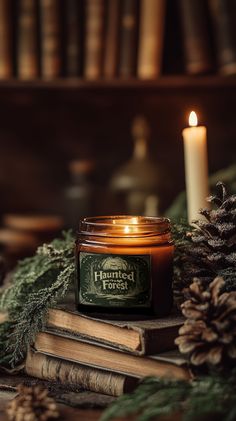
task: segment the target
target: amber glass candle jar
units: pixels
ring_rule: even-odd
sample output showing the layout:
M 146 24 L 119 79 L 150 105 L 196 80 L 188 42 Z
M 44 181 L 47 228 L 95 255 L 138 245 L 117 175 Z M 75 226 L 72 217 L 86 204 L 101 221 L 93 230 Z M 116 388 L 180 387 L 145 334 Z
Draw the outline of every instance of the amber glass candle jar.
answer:
M 77 277 L 76 290 L 78 310 L 89 313 L 132 314 L 143 314 L 161 316 L 168 315 L 172 305 L 172 286 L 173 246 L 170 230 L 170 221 L 166 218 L 123 216 L 109 216 L 107 217 L 97 217 L 85 218 L 81 221 L 76 245 L 77 267 Z

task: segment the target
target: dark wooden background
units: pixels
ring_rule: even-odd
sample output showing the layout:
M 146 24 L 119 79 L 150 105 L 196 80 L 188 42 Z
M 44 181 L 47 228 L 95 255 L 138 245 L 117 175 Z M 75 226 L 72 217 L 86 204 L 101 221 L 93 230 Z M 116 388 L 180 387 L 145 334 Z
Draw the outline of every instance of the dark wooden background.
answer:
M 1 199 L 0 213 L 11 211 L 56 211 L 60 208 L 61 192 L 69 180 L 68 163 L 71 159 L 84 158 L 94 158 L 96 163 L 97 206 L 93 210 L 99 213 L 115 211 L 108 199 L 104 204 L 104 193 L 107 189 L 110 176 L 116 167 L 131 157 L 133 145 L 130 130 L 131 121 L 138 114 L 146 115 L 151 127 L 150 153 L 156 165 L 162 167 L 161 186 L 162 208 L 166 207 L 180 190 L 184 188 L 184 162 L 181 131 L 187 124 L 188 113 L 193 109 L 197 111 L 200 124 L 206 125 L 208 130 L 209 164 L 210 173 L 234 163 L 236 158 L 236 79 L 213 76 L 194 78 L 182 76 L 166 76 L 155 82 L 123 81 L 105 82 L 62 81 L 48 82 L 1 82 L 0 87 L 0 188 Z

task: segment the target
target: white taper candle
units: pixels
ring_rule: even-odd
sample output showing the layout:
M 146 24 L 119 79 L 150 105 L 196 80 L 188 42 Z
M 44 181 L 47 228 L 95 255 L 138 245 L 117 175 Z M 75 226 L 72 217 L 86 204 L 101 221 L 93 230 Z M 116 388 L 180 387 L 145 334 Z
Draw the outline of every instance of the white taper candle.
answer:
M 194 220 L 200 219 L 204 218 L 199 214 L 199 208 L 209 208 L 209 203 L 205 200 L 209 194 L 208 177 L 207 139 L 207 132 L 205 126 L 197 126 L 198 122 L 196 113 L 192 111 L 189 117 L 189 124 L 191 127 L 184 129 L 182 133 L 184 142 L 185 166 L 185 174 L 187 198 L 188 220 L 190 224 Z

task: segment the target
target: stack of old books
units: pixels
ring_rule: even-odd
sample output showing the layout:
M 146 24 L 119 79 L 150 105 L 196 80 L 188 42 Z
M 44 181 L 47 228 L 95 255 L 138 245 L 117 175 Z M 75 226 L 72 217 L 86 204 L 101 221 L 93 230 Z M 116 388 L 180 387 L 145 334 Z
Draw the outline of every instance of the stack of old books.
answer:
M 183 323 L 183 318 L 179 316 L 173 316 L 166 318 L 151 320 L 129 321 L 107 320 L 86 316 L 68 308 L 50 309 L 46 329 L 38 334 L 33 347 L 28 353 L 26 364 L 26 371 L 28 375 L 79 387 L 92 391 L 118 396 L 127 391 L 131 391 L 142 377 L 155 375 L 187 380 L 190 376 L 184 359 L 175 349 L 174 340 L 178 334 L 178 330 Z

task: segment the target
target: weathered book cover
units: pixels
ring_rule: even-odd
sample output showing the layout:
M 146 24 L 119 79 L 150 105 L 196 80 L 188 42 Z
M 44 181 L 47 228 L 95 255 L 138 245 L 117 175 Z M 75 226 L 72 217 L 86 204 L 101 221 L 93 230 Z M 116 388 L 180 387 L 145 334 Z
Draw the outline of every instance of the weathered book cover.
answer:
M 119 69 L 119 75 L 123 77 L 130 77 L 136 75 L 137 57 L 137 51 L 138 29 L 138 4 L 137 0 L 122 0 L 121 15 L 121 25 L 120 46 Z
M 64 0 L 65 12 L 65 47 L 66 75 L 73 77 L 81 75 L 82 65 L 82 46 L 83 14 L 83 4 L 82 0 Z
M 120 13 L 120 8 L 121 0 L 109 0 L 107 3 L 107 14 L 105 32 L 105 41 L 104 46 L 105 44 L 104 61 L 104 68 L 103 72 L 105 77 L 111 78 L 117 76 L 118 56 L 119 35 Z
M 220 74 L 221 73 L 225 75 L 236 74 L 236 39 L 235 24 L 236 14 L 235 0 L 230 1 L 222 0 L 209 0 L 209 4 L 215 37 L 214 37 L 216 45 L 217 52 L 217 56 Z
M 37 31 L 37 22 L 36 15 L 37 11 L 36 4 L 36 0 L 19 0 L 18 11 L 18 29 L 17 72 L 19 78 L 23 79 L 27 79 L 36 78 L 39 74 L 39 59 L 38 54 Z
M 205 0 L 180 0 L 179 4 L 180 6 L 180 10 L 183 36 L 183 40 L 186 72 L 190 74 L 200 74 L 208 72 L 212 67 L 211 52 L 210 45 L 209 28 L 207 22 L 207 12 Z
M 101 77 L 102 73 L 103 52 L 104 32 L 104 0 L 86 0 L 85 5 L 85 55 L 84 74 L 87 79 L 97 79 Z
M 59 76 L 61 71 L 61 59 L 60 18 L 60 12 L 59 8 L 60 2 L 57 0 L 40 0 L 40 6 L 41 48 L 41 72 L 43 77 L 48 79 L 55 78 Z
M 29 349 L 27 356 L 25 366 L 25 372 L 29 375 L 40 379 L 60 382 L 65 386 L 70 386 L 74 389 L 80 389 L 81 388 L 95 392 L 102 393 L 114 396 L 119 396 L 126 392 L 130 392 L 134 389 L 138 382 L 136 379 L 123 375 L 92 368 L 68 361 L 57 358 L 30 350 Z
M 177 351 L 164 353 L 153 356 L 137 356 L 116 350 L 107 346 L 100 346 L 88 340 L 84 340 L 56 332 L 42 332 L 37 335 L 34 345 L 36 351 L 60 358 L 72 361 L 84 365 L 110 371 L 138 378 L 152 375 L 180 379 L 189 379 L 191 376 L 186 364 L 185 360 Z
M 144 79 L 155 79 L 161 72 L 164 37 L 165 10 L 166 0 L 141 0 L 140 5 L 140 25 L 139 38 L 138 61 L 137 73 L 139 78 Z
M 101 319 L 84 315 L 76 311 L 71 310 L 67 307 L 66 309 L 50 309 L 48 316 L 47 326 L 74 333 L 83 337 L 87 337 L 98 342 L 112 346 L 119 349 L 139 355 L 145 355 L 163 352 L 175 348 L 174 341 L 178 334 L 178 330 L 182 325 L 184 320 L 182 316 L 173 315 L 165 318 L 143 320 L 125 321 Z
M 11 77 L 13 73 L 12 50 L 12 42 L 11 19 L 11 4 L 10 0 L 0 0 L 0 79 L 6 79 Z

